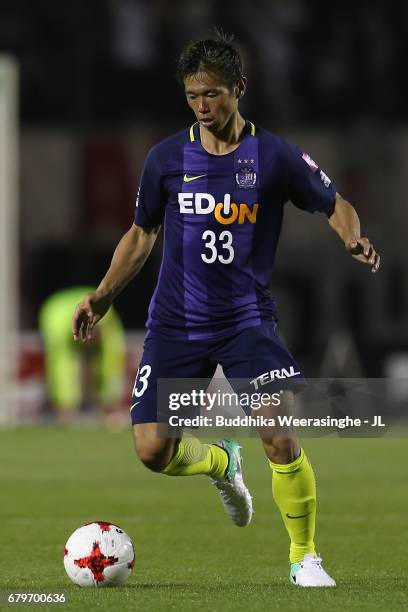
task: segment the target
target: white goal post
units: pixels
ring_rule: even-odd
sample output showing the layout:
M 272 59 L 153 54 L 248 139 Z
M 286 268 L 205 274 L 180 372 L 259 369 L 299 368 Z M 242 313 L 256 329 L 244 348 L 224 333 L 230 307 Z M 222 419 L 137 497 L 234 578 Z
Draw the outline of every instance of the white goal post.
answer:
M 16 401 L 18 338 L 18 314 L 19 310 L 18 287 L 18 65 L 13 57 L 0 54 L 0 424 L 12 423 L 16 417 Z

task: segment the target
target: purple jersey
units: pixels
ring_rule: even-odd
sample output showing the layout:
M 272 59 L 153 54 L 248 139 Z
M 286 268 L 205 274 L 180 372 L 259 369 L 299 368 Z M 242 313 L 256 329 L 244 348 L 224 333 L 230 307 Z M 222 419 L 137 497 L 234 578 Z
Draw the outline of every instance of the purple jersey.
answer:
M 282 222 L 284 203 L 290 200 L 298 207 L 309 212 L 329 211 L 335 202 L 336 188 L 327 176 L 306 153 L 247 121 L 243 138 L 236 151 L 223 155 L 210 154 L 202 147 L 198 123 L 154 146 L 146 158 L 136 204 L 135 224 L 147 228 L 164 224 L 164 242 L 163 257 L 158 282 L 150 303 L 147 325 L 150 334 L 165 334 L 187 339 L 208 339 L 222 337 L 275 318 L 275 304 L 269 292 L 275 253 Z

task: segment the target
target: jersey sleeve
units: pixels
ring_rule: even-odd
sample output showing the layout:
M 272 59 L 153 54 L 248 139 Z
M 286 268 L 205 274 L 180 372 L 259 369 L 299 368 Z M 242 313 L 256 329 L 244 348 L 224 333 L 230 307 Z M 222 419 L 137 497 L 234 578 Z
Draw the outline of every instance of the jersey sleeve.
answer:
M 158 226 L 162 224 L 164 216 L 166 200 L 166 195 L 163 186 L 162 164 L 159 159 L 155 147 L 147 155 L 143 168 L 137 195 L 136 200 L 134 219 L 135 224 L 142 227 L 149 228 Z
M 288 199 L 290 199 L 296 207 L 311 213 L 318 212 L 327 212 L 332 208 L 336 198 L 336 187 L 327 175 L 316 163 L 309 155 L 296 146 L 286 143 L 285 151 L 284 155 L 285 157 L 287 188 Z

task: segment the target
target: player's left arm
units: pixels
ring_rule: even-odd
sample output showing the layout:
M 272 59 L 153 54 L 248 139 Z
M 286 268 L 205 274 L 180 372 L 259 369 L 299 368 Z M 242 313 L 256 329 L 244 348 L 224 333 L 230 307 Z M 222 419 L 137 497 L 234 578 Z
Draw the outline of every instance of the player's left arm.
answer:
M 361 237 L 360 226 L 360 220 L 354 207 L 337 192 L 335 202 L 333 207 L 328 214 L 328 223 L 343 241 L 346 249 L 357 261 L 371 266 L 371 272 L 376 273 L 380 266 L 380 256 L 375 250 L 373 245 L 367 237 Z

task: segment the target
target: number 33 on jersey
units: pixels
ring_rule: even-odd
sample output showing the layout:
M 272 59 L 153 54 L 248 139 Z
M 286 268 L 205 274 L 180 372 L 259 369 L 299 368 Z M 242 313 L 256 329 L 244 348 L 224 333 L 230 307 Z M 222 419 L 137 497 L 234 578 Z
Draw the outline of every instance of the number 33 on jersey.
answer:
M 202 147 L 198 124 L 163 141 L 151 149 L 144 165 L 135 211 L 135 224 L 147 228 L 164 224 L 164 247 L 160 276 L 149 307 L 148 334 L 164 332 L 181 338 L 206 339 L 221 337 L 275 318 L 275 305 L 269 294 L 275 251 L 281 228 L 284 205 L 289 199 L 297 206 L 309 212 L 330 210 L 335 200 L 336 189 L 327 176 L 308 155 L 283 140 L 247 122 L 241 142 L 236 150 L 224 155 L 212 155 Z

